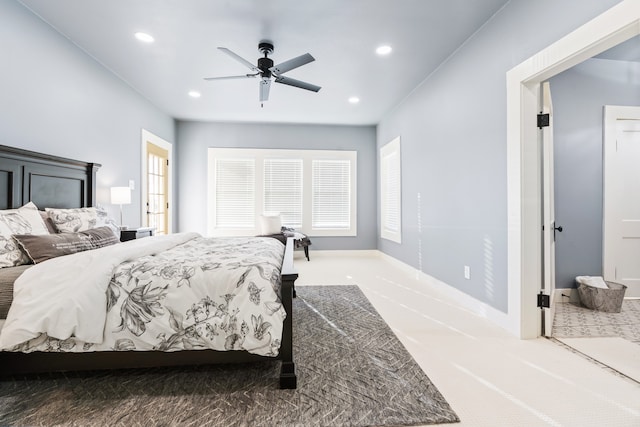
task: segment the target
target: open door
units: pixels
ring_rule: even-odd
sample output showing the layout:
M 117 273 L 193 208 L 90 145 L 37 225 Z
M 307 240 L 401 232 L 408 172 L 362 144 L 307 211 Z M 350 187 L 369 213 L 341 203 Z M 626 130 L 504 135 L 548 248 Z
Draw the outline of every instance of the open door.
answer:
M 554 314 L 555 274 L 555 241 L 558 232 L 562 232 L 562 227 L 555 224 L 554 196 L 554 177 L 553 114 L 550 86 L 549 82 L 543 82 L 540 86 L 540 108 L 541 116 L 549 119 L 541 123 L 539 135 L 542 163 L 542 213 L 543 225 L 542 229 L 543 249 L 543 276 L 542 293 L 549 296 L 549 308 L 544 308 L 541 318 L 541 334 L 545 336 L 551 336 Z
M 172 214 L 173 210 L 172 203 L 172 155 L 173 151 L 172 144 L 165 140 L 142 128 L 142 139 L 141 186 L 142 206 L 141 219 L 142 225 L 155 228 L 155 234 L 172 234 Z

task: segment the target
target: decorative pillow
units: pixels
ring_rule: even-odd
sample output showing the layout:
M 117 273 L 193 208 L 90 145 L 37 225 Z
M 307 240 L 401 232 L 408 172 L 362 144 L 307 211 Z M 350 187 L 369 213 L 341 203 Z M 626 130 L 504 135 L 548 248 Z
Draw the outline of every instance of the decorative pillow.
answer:
M 54 234 L 57 233 L 55 226 L 49 217 L 47 212 L 38 210 L 40 211 L 38 211 L 46 227 L 50 234 Z
M 41 217 L 35 204 L 30 202 L 20 208 L 16 209 L 0 211 L 0 268 L 5 267 L 10 267 L 30 263 L 29 259 L 20 249 L 12 238 L 13 234 L 22 234 L 45 235 L 49 233 L 44 222 Z
M 261 215 L 260 222 L 261 234 L 265 235 L 276 234 L 281 232 L 282 223 L 281 222 L 281 215 Z
M 112 230 L 106 226 L 75 233 L 63 233 L 35 236 L 37 235 L 14 235 L 13 237 L 18 243 L 23 250 L 31 259 L 35 264 L 40 263 L 49 259 L 61 256 L 112 245 L 119 242 L 119 239 L 114 235 Z
M 46 212 L 53 223 L 58 233 L 67 232 L 74 232 L 85 231 L 90 229 L 104 226 L 108 226 L 116 236 L 120 233 L 116 224 L 108 216 L 107 212 L 102 207 L 87 207 L 85 208 L 57 209 L 58 208 L 45 208 Z

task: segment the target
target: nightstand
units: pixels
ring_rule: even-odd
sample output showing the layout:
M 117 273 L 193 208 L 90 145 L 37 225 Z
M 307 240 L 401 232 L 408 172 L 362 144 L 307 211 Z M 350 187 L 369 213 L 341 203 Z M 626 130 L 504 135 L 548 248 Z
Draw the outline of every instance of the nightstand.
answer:
M 120 230 L 120 240 L 121 242 L 153 236 L 155 229 L 154 227 L 138 227 L 140 228 L 132 229 Z

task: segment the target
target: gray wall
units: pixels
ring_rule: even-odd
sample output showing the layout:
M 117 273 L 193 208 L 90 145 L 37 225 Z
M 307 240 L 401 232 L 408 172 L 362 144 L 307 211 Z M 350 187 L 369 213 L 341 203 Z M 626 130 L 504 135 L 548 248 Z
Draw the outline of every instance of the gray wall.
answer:
M 0 69 L 0 144 L 102 164 L 98 174 L 98 202 L 102 204 L 117 218 L 119 214 L 118 207 L 109 205 L 109 186 L 127 186 L 129 178 L 136 180 L 136 191 L 132 194 L 133 204 L 124 207 L 124 223 L 133 226 L 140 225 L 141 128 L 146 129 L 169 141 L 175 141 L 175 125 L 173 119 L 159 110 L 72 43 L 17 2 L 4 0 L 0 4 L 0 54 L 2 58 Z
M 556 288 L 575 288 L 574 278 L 579 275 L 602 275 L 603 141 L 603 105 L 640 106 L 640 63 L 598 59 L 591 59 L 556 76 L 550 80 L 554 112 L 554 157 L 555 201 L 556 223 L 563 226 L 563 232 L 556 235 Z
M 376 142 L 375 126 L 328 126 L 316 125 L 219 123 L 179 121 L 177 129 L 179 144 L 179 160 L 178 167 L 180 171 L 179 188 L 179 231 L 192 230 L 206 234 L 207 224 L 207 148 L 212 147 L 240 148 L 315 149 L 340 150 L 357 150 L 357 237 L 314 237 L 312 241 L 313 249 L 376 249 Z
M 619 0 L 602 0 L 594 3 L 578 0 L 552 1 L 512 0 L 378 124 L 377 141 L 378 147 L 400 134 L 402 157 L 402 211 L 403 241 L 400 245 L 380 238 L 378 245 L 382 251 L 439 279 L 503 312 L 507 311 L 507 187 L 506 156 L 506 72 L 513 67 L 617 3 Z M 464 280 L 464 265 L 470 266 L 471 280 Z

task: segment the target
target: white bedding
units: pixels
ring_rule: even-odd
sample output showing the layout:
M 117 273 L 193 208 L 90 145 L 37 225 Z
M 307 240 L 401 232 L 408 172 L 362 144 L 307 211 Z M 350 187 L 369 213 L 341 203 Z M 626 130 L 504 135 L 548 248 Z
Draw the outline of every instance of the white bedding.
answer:
M 206 239 L 193 232 L 146 238 L 48 260 L 27 270 L 14 284 L 14 299 L 0 336 L 0 349 L 12 351 L 30 351 L 173 350 L 204 348 L 219 350 L 240 349 L 263 355 L 278 355 L 283 321 L 286 315 L 279 298 L 279 271 L 283 254 L 282 244 L 274 239 L 263 238 L 257 239 Z

